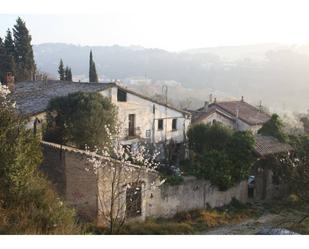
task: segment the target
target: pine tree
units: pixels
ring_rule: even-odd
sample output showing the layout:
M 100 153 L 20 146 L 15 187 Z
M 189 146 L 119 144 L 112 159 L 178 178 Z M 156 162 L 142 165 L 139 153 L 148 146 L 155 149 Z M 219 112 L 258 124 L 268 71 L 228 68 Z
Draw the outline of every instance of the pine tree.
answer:
M 6 63 L 8 64 L 7 68 L 7 72 L 11 72 L 15 75 L 16 65 L 14 57 L 15 51 L 15 47 L 14 43 L 10 29 L 8 29 L 7 32 L 7 34 L 4 41 L 4 44 L 3 44 L 6 51 L 7 57 L 7 61 Z
M 12 67 L 14 64 L 14 60 L 12 56 L 9 56 L 6 50 L 4 43 L 3 44 L 1 37 L 0 40 L 0 82 L 4 82 L 6 73 L 9 72 L 13 72 Z
M 89 82 L 96 82 L 96 83 L 98 82 L 98 78 L 96 70 L 95 61 L 94 63 L 93 58 L 92 51 L 90 51 L 89 67 Z
M 36 67 L 34 59 L 32 46 L 31 43 L 31 35 L 30 35 L 25 23 L 19 16 L 18 18 L 15 25 L 14 24 L 13 32 L 15 48 L 16 75 L 16 79 L 19 81 L 28 80 L 32 80 L 35 73 Z
M 58 68 L 59 78 L 62 82 L 63 81 L 65 80 L 65 72 L 63 62 L 61 58 Z

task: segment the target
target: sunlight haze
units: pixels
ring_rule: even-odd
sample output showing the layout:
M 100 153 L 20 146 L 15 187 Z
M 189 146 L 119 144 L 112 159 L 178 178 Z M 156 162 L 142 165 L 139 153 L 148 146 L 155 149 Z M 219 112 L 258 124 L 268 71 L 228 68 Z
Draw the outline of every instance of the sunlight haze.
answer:
M 137 0 L 125 1 L 120 0 L 110 1 L 63 1 L 11 0 L 1 2 L 1 13 L 0 36 L 4 35 L 7 28 L 13 25 L 17 16 L 21 16 L 26 22 L 31 32 L 34 44 L 50 42 L 59 42 L 86 45 L 112 45 L 117 44 L 123 46 L 137 45 L 149 48 L 158 48 L 173 51 L 179 51 L 193 48 L 264 43 L 299 44 L 309 43 L 309 33 L 307 32 L 309 20 L 307 1 L 248 1 L 238 0 L 230 1 L 226 0 L 206 1 L 141 1 Z

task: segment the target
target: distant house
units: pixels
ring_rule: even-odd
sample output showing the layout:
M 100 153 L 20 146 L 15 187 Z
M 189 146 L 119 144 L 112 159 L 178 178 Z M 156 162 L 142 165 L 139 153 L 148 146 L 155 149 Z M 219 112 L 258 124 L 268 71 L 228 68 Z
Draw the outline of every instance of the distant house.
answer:
M 154 100 L 141 94 L 128 89 L 115 82 L 109 83 L 92 83 L 70 82 L 64 82 L 48 80 L 49 81 L 27 81 L 16 84 L 15 89 L 12 96 L 16 103 L 17 108 L 21 114 L 30 118 L 29 127 L 36 129 L 37 124 L 44 120 L 47 106 L 50 100 L 55 97 L 68 95 L 68 94 L 80 91 L 85 92 L 99 92 L 103 96 L 108 97 L 111 101 L 118 109 L 118 120 L 121 125 L 120 139 L 124 145 L 133 145 L 140 141 L 145 141 L 154 144 L 164 145 L 173 140 L 176 144 L 180 144 L 184 142 L 186 137 L 186 132 L 191 121 L 191 114 L 185 111 L 163 103 Z M 162 154 L 164 150 L 161 145 L 160 150 L 161 148 Z
M 255 164 L 253 168 L 251 173 L 254 180 L 254 184 L 250 185 L 248 190 L 249 198 L 253 198 L 255 200 L 269 200 L 280 197 L 284 196 L 285 192 L 285 187 L 280 180 L 273 169 L 276 164 L 273 162 L 274 158 L 293 153 L 294 150 L 291 145 L 281 142 L 277 139 L 273 137 L 269 136 L 265 136 L 258 134 L 255 137 L 255 144 L 254 151 L 259 159 Z M 250 187 L 252 187 L 251 194 L 250 193 Z
M 261 128 L 264 123 L 270 119 L 270 116 L 257 108 L 249 104 L 242 99 L 239 101 L 228 101 L 218 102 L 216 101 L 212 103 L 206 102 L 203 107 L 193 111 L 191 111 L 192 115 L 192 124 L 197 123 L 214 124 L 212 123 L 218 122 L 223 124 L 233 129 L 241 131 L 250 130 L 255 134 Z

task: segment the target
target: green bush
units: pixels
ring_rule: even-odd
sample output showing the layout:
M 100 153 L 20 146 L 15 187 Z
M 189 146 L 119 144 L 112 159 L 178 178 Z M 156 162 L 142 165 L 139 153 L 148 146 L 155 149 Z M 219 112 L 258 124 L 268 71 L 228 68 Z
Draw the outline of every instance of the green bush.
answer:
M 46 131 L 44 137 L 45 140 L 62 144 L 72 145 L 82 149 L 87 145 L 91 148 L 95 146 L 101 147 L 108 144 L 110 137 L 107 132 L 106 127 L 107 125 L 109 128 L 111 133 L 115 133 L 116 119 L 116 113 L 117 115 L 116 107 L 111 103 L 109 99 L 98 93 L 88 93 L 76 92 L 78 93 L 73 93 L 66 96 L 54 98 L 49 103 L 46 114 L 47 124 Z
M 191 127 L 188 132 L 189 143 L 191 152 L 191 162 L 184 162 L 186 165 L 181 167 L 188 173 L 194 175 L 199 178 L 210 180 L 210 182 L 221 190 L 225 190 L 231 187 L 236 183 L 247 178 L 252 165 L 255 160 L 253 153 L 254 139 L 250 132 L 234 132 L 230 129 L 219 124 L 210 125 L 202 124 L 198 124 Z
M 40 174 L 37 167 L 41 162 L 42 156 L 39 139 L 30 131 L 25 128 L 25 122 L 18 117 L 13 111 L 5 108 L 0 108 L 0 201 L 0 232 L 4 234 L 73 234 L 81 232 L 75 221 L 75 215 L 74 210 L 68 207 L 61 201 L 45 178 Z

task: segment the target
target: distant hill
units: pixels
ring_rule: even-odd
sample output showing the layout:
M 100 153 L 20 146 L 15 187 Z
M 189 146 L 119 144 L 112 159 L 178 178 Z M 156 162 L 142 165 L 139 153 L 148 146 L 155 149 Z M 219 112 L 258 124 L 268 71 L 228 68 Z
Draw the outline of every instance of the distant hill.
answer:
M 71 66 L 75 79 L 88 80 L 88 68 L 89 52 L 92 48 L 99 78 L 104 79 L 150 78 L 156 81 L 162 81 L 173 80 L 181 83 L 183 87 L 198 91 L 202 89 L 213 89 L 238 98 L 243 95 L 254 102 L 262 101 L 276 110 L 306 111 L 309 107 L 309 63 L 308 46 L 285 46 L 274 44 L 222 47 L 197 49 L 176 53 L 158 49 L 150 49 L 134 46 L 129 47 L 113 46 L 106 47 L 102 46 L 91 47 L 57 43 L 47 43 L 34 46 L 35 59 L 39 69 L 57 77 L 57 66 L 61 57 L 66 65 Z M 208 93 L 202 98 L 206 99 Z

